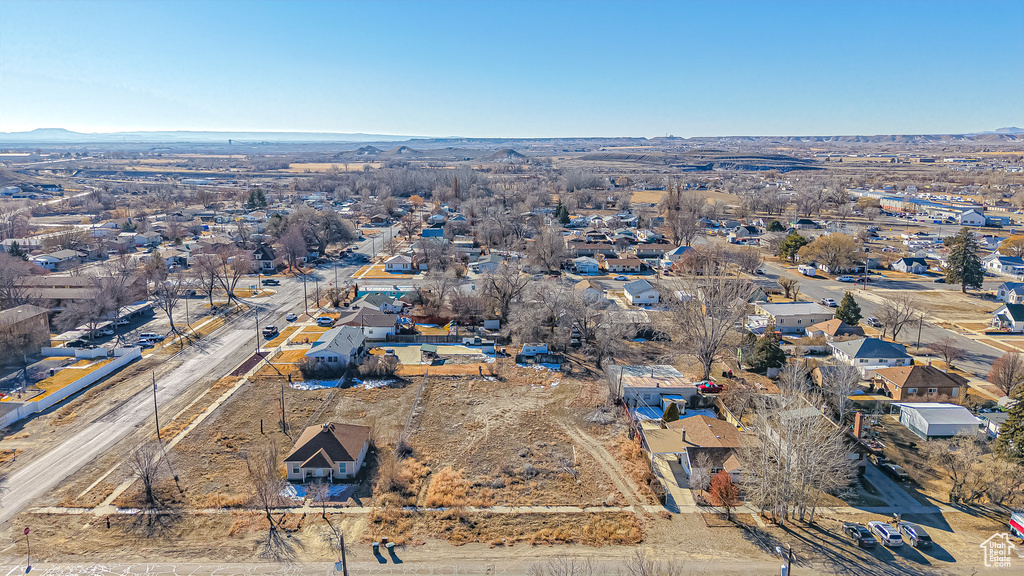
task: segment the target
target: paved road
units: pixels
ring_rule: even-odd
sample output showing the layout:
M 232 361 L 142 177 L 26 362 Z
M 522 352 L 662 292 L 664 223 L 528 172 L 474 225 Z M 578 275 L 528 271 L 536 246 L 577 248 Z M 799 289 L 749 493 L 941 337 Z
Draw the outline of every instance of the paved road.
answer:
M 915 509 L 921 506 L 919 502 L 911 496 L 898 484 L 880 470 L 874 464 L 867 463 L 865 467 L 865 479 L 879 491 L 879 497 L 885 501 L 889 506 L 908 509 Z
M 0 498 L 0 524 L 18 514 L 33 500 L 51 490 L 61 481 L 112 447 L 133 430 L 148 421 L 153 415 L 152 392 L 147 385 L 149 378 L 143 376 L 122 384 L 139 392 L 110 410 L 48 452 L 36 455 L 28 454 L 16 462 L 7 477 L 4 491 Z M 254 314 L 250 313 L 234 320 L 157 368 L 157 404 L 162 406 L 175 399 L 206 376 L 225 374 L 256 350 L 256 327 Z M 268 298 L 251 300 L 251 304 L 260 311 L 261 325 L 271 323 L 284 324 L 284 314 L 301 309 L 301 282 L 290 279 L 283 281 L 276 294 Z
M 780 275 L 800 279 L 800 292 L 815 302 L 827 296 L 839 302 L 846 292 L 852 292 L 861 308 L 862 316 L 866 317 L 878 315 L 879 305 L 863 296 L 864 288 L 862 284 L 841 283 L 830 280 L 810 279 L 774 263 L 766 263 L 763 267 L 767 273 L 764 277 L 776 281 Z M 973 374 L 979 378 L 985 378 L 994 360 L 1003 354 L 1000 351 L 954 332 L 926 322 L 921 331 L 921 345 L 925 346 L 944 338 L 951 337 L 962 347 L 968 357 L 957 362 L 957 367 Z M 879 288 L 896 288 L 910 290 L 933 290 L 938 289 L 959 290 L 959 288 L 925 281 L 921 282 L 901 281 L 880 281 L 868 283 L 867 293 Z M 901 333 L 901 339 L 906 345 L 917 344 L 917 326 L 911 327 L 907 326 Z

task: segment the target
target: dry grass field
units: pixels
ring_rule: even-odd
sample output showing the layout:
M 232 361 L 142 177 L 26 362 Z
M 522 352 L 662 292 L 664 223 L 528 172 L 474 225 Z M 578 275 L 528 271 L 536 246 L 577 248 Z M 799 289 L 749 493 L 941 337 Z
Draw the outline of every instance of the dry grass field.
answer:
M 362 171 L 364 166 L 369 166 L 372 168 L 380 168 L 382 163 L 376 162 L 352 162 L 348 163 L 291 163 L 286 172 L 293 173 L 324 173 L 333 170 L 341 172 L 357 172 Z

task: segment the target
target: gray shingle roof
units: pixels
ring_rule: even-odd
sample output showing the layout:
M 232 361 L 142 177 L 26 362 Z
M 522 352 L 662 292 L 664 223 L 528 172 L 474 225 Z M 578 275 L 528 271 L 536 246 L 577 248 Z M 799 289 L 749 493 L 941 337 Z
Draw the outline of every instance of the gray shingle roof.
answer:
M 849 341 L 845 342 L 833 343 L 831 347 L 846 354 L 852 358 L 867 358 L 894 359 L 909 358 L 903 345 L 895 343 L 887 342 L 877 338 L 865 338 L 857 340 Z

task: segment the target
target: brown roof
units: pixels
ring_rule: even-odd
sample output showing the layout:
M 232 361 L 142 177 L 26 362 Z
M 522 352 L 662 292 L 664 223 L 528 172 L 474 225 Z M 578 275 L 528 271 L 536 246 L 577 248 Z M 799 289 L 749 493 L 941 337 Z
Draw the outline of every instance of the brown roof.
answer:
M 688 457 L 691 465 L 694 465 L 698 455 L 705 454 L 709 457 L 709 463 L 712 468 L 720 468 L 730 473 L 737 472 L 743 468 L 734 448 L 695 448 L 688 449 Z
M 808 332 L 822 331 L 829 336 L 854 335 L 863 335 L 863 331 L 861 328 L 849 325 L 837 318 L 817 323 L 807 328 Z
M 925 388 L 932 387 L 960 387 L 966 385 L 967 381 L 961 376 L 944 372 L 932 366 L 915 365 L 914 366 L 885 368 L 874 370 L 877 376 L 899 387 Z
M 340 462 L 354 462 L 369 438 L 370 428 L 365 426 L 351 425 L 336 423 L 327 423 L 323 425 L 306 427 L 292 450 L 285 458 L 284 462 L 320 462 L 320 458 L 329 459 L 329 464 Z M 321 465 L 313 467 L 333 467 L 333 465 L 326 466 Z
M 708 448 L 737 448 L 743 446 L 742 436 L 736 426 L 725 421 L 702 415 L 697 415 L 667 423 L 667 428 L 678 432 L 682 438 L 682 430 L 686 431 L 686 438 L 683 445 Z

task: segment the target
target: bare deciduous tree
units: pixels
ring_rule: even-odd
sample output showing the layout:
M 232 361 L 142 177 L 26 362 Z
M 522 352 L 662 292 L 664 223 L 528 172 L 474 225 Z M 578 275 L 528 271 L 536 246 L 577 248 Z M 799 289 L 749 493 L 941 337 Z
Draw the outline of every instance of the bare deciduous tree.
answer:
M 980 457 L 983 452 L 982 448 L 973 432 L 966 431 L 958 434 L 952 438 L 931 440 L 925 444 L 924 451 L 930 461 L 943 469 L 951 483 L 948 495 L 949 503 L 958 503 L 965 500 L 965 488 L 979 472 Z
M 795 299 L 799 293 L 799 282 L 793 278 L 780 276 L 777 281 L 777 282 L 784 292 L 784 297 L 788 299 Z
M 503 322 L 508 322 L 510 309 L 514 303 L 518 301 L 524 293 L 530 281 L 530 277 L 522 273 L 518 265 L 506 262 L 502 264 L 492 273 L 487 274 L 484 279 L 484 293 L 491 298 L 495 305 Z
M 1010 352 L 999 358 L 993 363 L 987 378 L 988 381 L 993 384 L 1005 395 L 1012 397 L 1017 387 L 1024 383 L 1024 355 L 1016 352 Z
M 838 420 L 841 425 L 845 422 L 847 414 L 849 413 L 852 402 L 849 397 L 858 389 L 861 378 L 859 369 L 854 366 L 846 364 L 839 364 L 832 366 L 821 366 L 821 384 L 826 400 L 835 412 Z
M 897 340 L 899 334 L 906 325 L 917 320 L 920 313 L 918 301 L 912 294 L 899 294 L 887 297 L 879 309 L 877 316 L 883 327 L 883 338 L 887 332 L 891 334 L 893 340 Z
M 146 505 L 152 506 L 157 503 L 153 490 L 154 485 L 160 474 L 163 453 L 163 449 L 157 441 L 150 440 L 135 448 L 129 455 L 128 464 L 134 473 L 143 484 Z
M 679 344 L 679 350 L 695 356 L 703 371 L 702 379 L 709 379 L 712 364 L 721 356 L 728 338 L 734 333 L 733 328 L 746 313 L 748 300 L 754 289 L 749 282 L 718 277 L 706 277 L 699 279 L 685 279 L 681 281 L 682 291 L 693 296 L 684 301 L 671 295 L 661 294 L 670 309 L 668 330 Z
M 934 354 L 943 358 L 945 364 L 947 373 L 952 366 L 954 362 L 961 360 L 965 357 L 965 352 L 961 344 L 951 337 L 944 337 L 928 346 L 929 351 Z
M 271 531 L 275 531 L 277 526 L 272 515 L 272 509 L 280 504 L 282 500 L 282 491 L 286 484 L 278 469 L 278 449 L 276 443 L 272 440 L 256 446 L 251 450 L 243 454 L 246 465 L 247 476 L 252 492 L 252 504 L 264 510 Z

